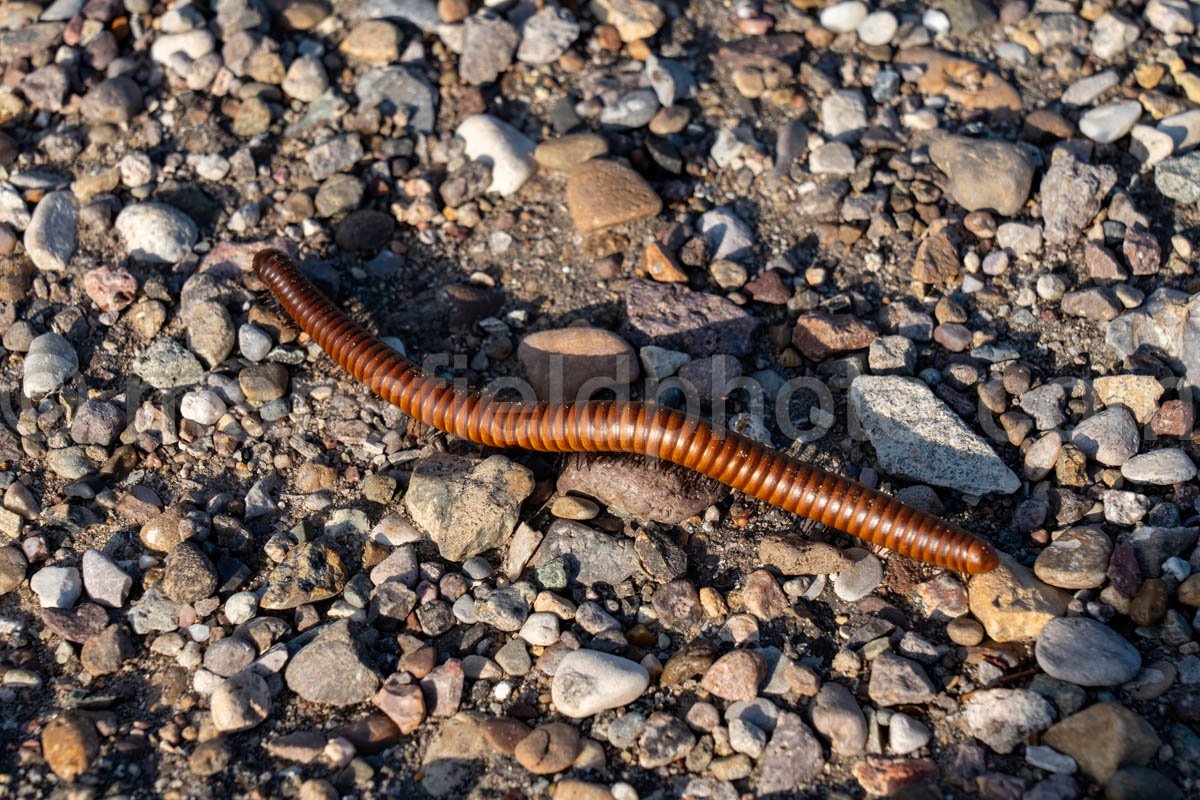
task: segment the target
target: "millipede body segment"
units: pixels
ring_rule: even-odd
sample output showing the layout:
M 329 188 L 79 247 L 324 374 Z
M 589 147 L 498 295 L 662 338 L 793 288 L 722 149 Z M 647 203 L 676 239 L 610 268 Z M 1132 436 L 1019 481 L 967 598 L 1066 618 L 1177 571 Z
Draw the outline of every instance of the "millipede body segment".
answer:
M 381 397 L 423 423 L 484 446 L 552 452 L 604 451 L 645 455 L 680 464 L 773 505 L 917 560 L 971 574 L 987 572 L 999 563 L 993 547 L 963 529 L 842 476 L 821 469 L 732 431 L 717 431 L 707 422 L 672 409 L 635 402 L 595 402 L 560 404 L 503 401 L 458 388 L 446 380 L 424 374 L 418 366 L 354 322 L 315 287 L 282 251 L 265 249 L 256 254 L 253 268 L 291 318 L 336 362 Z

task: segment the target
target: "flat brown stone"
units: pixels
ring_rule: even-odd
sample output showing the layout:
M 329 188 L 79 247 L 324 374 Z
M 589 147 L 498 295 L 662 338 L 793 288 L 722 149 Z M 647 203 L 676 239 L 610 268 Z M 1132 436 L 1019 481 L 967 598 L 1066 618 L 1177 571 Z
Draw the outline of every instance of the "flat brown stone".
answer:
M 615 161 L 595 159 L 582 164 L 571 173 L 567 180 L 566 191 L 567 204 L 576 227 L 582 233 L 588 233 L 605 228 L 638 220 L 658 214 L 662 208 L 662 201 L 645 180 L 633 169 Z

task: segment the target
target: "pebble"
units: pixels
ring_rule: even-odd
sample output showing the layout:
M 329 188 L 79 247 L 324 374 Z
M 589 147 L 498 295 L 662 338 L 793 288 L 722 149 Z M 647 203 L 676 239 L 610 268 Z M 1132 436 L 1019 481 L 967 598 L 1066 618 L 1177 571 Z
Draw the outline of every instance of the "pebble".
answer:
M 1000 459 L 985 441 L 965 426 L 962 421 L 922 383 L 899 376 L 858 376 L 851 385 L 850 403 L 857 418 L 876 451 L 881 467 L 890 473 L 924 483 L 947 487 L 966 493 L 980 495 L 992 492 L 1010 494 L 1019 488 L 1020 480 Z
M 155 264 L 177 264 L 191 253 L 199 235 L 196 223 L 188 216 L 174 207 L 155 202 L 142 202 L 126 206 L 117 216 L 114 227 L 127 253 L 135 260 Z
M 1049 621 L 1066 614 L 1068 597 L 1065 593 L 1038 580 L 1032 571 L 1001 553 L 999 566 L 990 572 L 973 577 L 968 586 L 970 611 L 984 627 L 989 637 L 998 642 L 1027 641 L 1034 640 Z
M 1156 485 L 1173 485 L 1192 480 L 1197 475 L 1197 467 L 1181 448 L 1165 448 L 1134 456 L 1121 464 L 1121 473 L 1123 477 L 1134 483 Z
M 444 559 L 460 561 L 501 545 L 515 529 L 520 505 L 533 490 L 532 473 L 503 456 L 495 455 L 481 461 L 446 454 L 422 459 L 414 469 L 404 503 L 413 520 L 428 533 Z
M 811 714 L 813 727 L 831 742 L 833 751 L 839 755 L 849 757 L 861 754 L 865 749 L 868 737 L 867 720 L 857 702 L 846 687 L 839 683 L 831 681 L 823 684 L 812 703 Z
M 779 716 L 777 726 L 760 760 L 758 791 L 763 794 L 794 794 L 802 792 L 821 772 L 825 763 L 820 743 L 798 714 L 783 711 Z
M 0 547 L 0 596 L 3 596 L 15 590 L 23 582 L 28 562 L 20 548 L 12 546 Z
M 261 595 L 260 606 L 266 610 L 285 610 L 335 597 L 343 590 L 347 579 L 346 569 L 339 555 L 327 542 L 317 540 L 303 542 L 289 550 L 283 561 L 271 571 L 266 580 L 266 591 Z
M 857 602 L 872 593 L 882 581 L 883 575 L 882 562 L 875 556 L 867 553 L 851 567 L 836 574 L 833 580 L 834 593 L 841 599 L 847 602 Z
M 676 524 L 702 512 L 728 494 L 728 490 L 716 481 L 697 480 L 690 471 L 649 459 L 622 457 L 600 454 L 574 454 L 567 457 L 558 478 L 557 489 L 560 494 L 577 493 L 596 499 L 612 513 L 628 518 L 647 519 L 667 524 Z
M 707 239 L 713 260 L 729 259 L 734 260 L 742 260 L 751 256 L 754 245 L 754 237 L 751 228 L 728 205 L 707 211 L 701 216 L 697 224 L 698 230 Z
M 598 20 L 611 25 L 616 29 L 622 41 L 627 43 L 649 38 L 655 35 L 666 20 L 663 10 L 655 3 L 648 0 L 597 0 L 592 6 L 592 10 Z
M 968 211 L 991 210 L 1003 216 L 1013 216 L 1019 212 L 1029 195 L 1032 185 L 1035 165 L 1028 153 L 1018 146 L 1002 141 L 975 139 L 958 136 L 947 136 L 934 143 L 929 150 L 930 156 L 938 167 L 950 177 L 950 191 L 956 202 Z
M 124 605 L 132 587 L 132 578 L 106 555 L 98 550 L 90 548 L 85 551 L 81 560 L 82 582 L 90 598 L 101 605 L 111 608 L 120 608 Z
M 1120 466 L 1136 455 L 1140 444 L 1140 436 L 1135 419 L 1126 408 L 1114 407 L 1099 412 L 1085 419 L 1072 429 L 1069 441 L 1087 456 L 1107 466 Z
M 533 64 L 551 64 L 563 55 L 580 34 L 580 27 L 574 16 L 568 10 L 552 7 L 544 7 L 527 19 L 521 29 L 521 40 L 516 52 L 517 59 L 523 62 Z
M 532 731 L 515 746 L 513 754 L 518 763 L 527 770 L 536 775 L 556 774 L 570 768 L 581 749 L 581 743 L 578 731 L 570 725 L 560 722 L 552 722 L 540 726 Z
M 22 391 L 26 398 L 38 399 L 59 389 L 77 374 L 79 366 L 78 357 L 74 348 L 68 340 L 59 334 L 51 332 L 36 337 L 30 344 L 25 358 Z
M 1052 706 L 1041 694 L 1025 689 L 1002 689 L 979 689 L 965 703 L 964 718 L 971 734 L 997 753 L 1007 754 L 1031 736 L 1046 730 L 1053 722 L 1055 714 Z
M 1062 720 L 1045 732 L 1043 739 L 1046 744 L 1074 759 L 1083 773 L 1099 783 L 1106 783 L 1121 767 L 1144 766 L 1154 757 L 1162 743 L 1151 725 L 1132 711 L 1114 702 L 1100 702 Z
M 767 677 L 767 665 L 762 655 L 752 650 L 735 650 L 720 657 L 706 670 L 701 681 L 701 687 L 716 696 L 729 701 L 752 700 L 757 696 L 759 687 Z
M 824 132 L 832 140 L 856 138 L 868 125 L 866 100 L 862 93 L 855 89 L 843 89 L 830 92 L 821 103 L 820 116 Z
M 270 692 L 266 680 L 253 670 L 243 670 L 219 684 L 209 698 L 214 728 L 223 733 L 232 733 L 251 729 L 269 718 L 272 706 Z
M 85 119 L 92 124 L 121 124 L 129 122 L 143 107 L 143 94 L 141 89 L 133 79 L 124 75 L 103 80 L 88 91 L 80 104 L 80 111 Z
M 640 374 L 640 366 L 633 348 L 616 334 L 599 328 L 571 326 L 566 328 L 536 332 L 524 338 L 518 348 L 517 355 L 538 398 L 550 402 L 568 402 L 590 399 L 579 393 L 586 386 L 589 392 L 602 388 L 626 385 L 636 380 Z
M 1070 617 L 1050 620 L 1038 635 L 1035 652 L 1039 666 L 1053 677 L 1082 686 L 1113 686 L 1132 680 L 1141 668 L 1141 657 L 1137 650 L 1121 636 L 1102 623 L 1083 617 Z
M 70 192 L 57 191 L 47 193 L 36 206 L 25 230 L 23 244 L 28 255 L 38 270 L 49 272 L 60 272 L 66 269 L 76 250 L 79 221 L 79 203 Z
M 1050 585 L 1071 590 L 1097 588 L 1104 584 L 1113 545 L 1107 534 L 1095 527 L 1075 527 L 1062 532 L 1039 554 L 1034 566 L 1034 572 L 1038 578 Z
M 906 714 L 894 713 L 889 722 L 889 736 L 888 745 L 892 753 L 899 755 L 905 755 L 919 750 L 927 744 L 932 737 L 932 733 L 926 725 Z
M 819 18 L 820 24 L 826 29 L 835 33 L 847 33 L 852 32 L 859 28 L 868 17 L 868 6 L 859 0 L 845 0 L 822 9 Z
M 1157 164 L 1154 171 L 1154 180 L 1156 188 L 1165 196 L 1174 201 L 1188 205 L 1193 205 L 1200 202 L 1200 153 L 1193 152 L 1177 157 L 1164 159 Z
M 551 693 L 556 710 L 565 716 L 578 719 L 593 716 L 605 710 L 623 707 L 635 701 L 646 689 L 649 683 L 649 673 L 640 664 L 621 657 L 593 650 L 579 649 L 567 653 L 557 665 L 551 686 Z
M 288 663 L 284 675 L 287 687 L 308 702 L 337 706 L 348 706 L 370 701 L 379 688 L 381 681 L 367 661 L 348 621 L 342 620 L 330 624 L 321 631 L 316 638 L 299 650 Z M 336 675 L 338 680 L 329 680 L 330 675 Z
M 459 75 L 470 84 L 478 87 L 493 82 L 506 71 L 511 63 L 520 38 L 516 29 L 504 18 L 486 10 L 472 15 L 464 21 L 463 44 L 459 62 Z
M 1079 131 L 1092 140 L 1101 144 L 1109 144 L 1119 140 L 1130 132 L 1141 116 L 1142 106 L 1137 100 L 1100 105 L 1083 114 L 1079 121 Z
M 34 573 L 29 580 L 30 589 L 37 595 L 41 607 L 53 609 L 69 609 L 76 603 L 83 590 L 80 573 L 75 567 L 55 566 L 46 566 Z
M 68 711 L 47 722 L 41 733 L 41 754 L 56 776 L 67 782 L 74 782 L 88 771 L 99 752 L 101 741 L 91 718 L 79 711 Z
M 662 208 L 662 201 L 649 185 L 637 172 L 618 162 L 595 158 L 585 162 L 573 170 L 567 179 L 566 196 L 567 205 L 577 229 L 582 233 L 588 233 L 658 215 Z
M 623 337 L 636 347 L 651 345 L 682 352 L 694 357 L 707 357 L 715 354 L 746 355 L 750 349 L 750 337 L 760 324 L 759 320 L 725 298 L 692 290 L 678 284 L 665 284 L 635 278 L 625 290 L 629 332 Z
M 457 126 L 456 133 L 465 143 L 468 158 L 484 161 L 492 168 L 492 180 L 488 190 L 507 197 L 519 190 L 536 172 L 537 164 L 533 156 L 535 147 L 533 142 L 506 122 L 486 114 L 476 114 L 465 119 Z

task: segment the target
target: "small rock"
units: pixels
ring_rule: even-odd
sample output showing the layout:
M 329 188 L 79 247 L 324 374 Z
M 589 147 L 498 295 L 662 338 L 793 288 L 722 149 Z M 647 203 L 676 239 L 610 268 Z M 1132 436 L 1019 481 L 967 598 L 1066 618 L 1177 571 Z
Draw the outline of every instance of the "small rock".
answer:
M 1162 743 L 1149 723 L 1133 712 L 1116 703 L 1102 701 L 1061 721 L 1045 732 L 1044 741 L 1053 748 L 1074 758 L 1083 772 L 1099 783 L 1106 783 L 1121 767 L 1144 766 L 1154 757 Z
M 466 142 L 465 152 L 469 158 L 482 161 L 490 166 L 492 171 L 492 181 L 488 190 L 506 196 L 515 193 L 536 172 L 537 162 L 533 159 L 534 143 L 510 125 L 490 115 L 476 114 L 462 121 L 456 130 L 456 134 Z
M 1021 743 L 1034 734 L 1040 733 L 1050 726 L 1054 717 L 1053 707 L 1041 694 L 1025 689 L 983 689 L 972 694 L 965 707 L 964 718 L 971 735 L 982 741 L 997 753 L 1005 754 L 1010 753 Z
M 288 664 L 284 675 L 288 687 L 306 701 L 337 706 L 352 705 L 369 701 L 379 688 L 380 680 L 370 665 L 365 661 L 358 642 L 351 631 L 349 622 L 343 620 L 330 624 L 315 639 L 298 651 Z
M 1035 639 L 1047 622 L 1066 613 L 1068 598 L 1066 594 L 1037 580 L 1029 569 L 1001 553 L 1000 565 L 989 573 L 973 576 L 968 587 L 970 611 L 983 625 L 991 638 L 998 642 L 1025 641 Z
M 264 721 L 271 715 L 271 698 L 269 689 L 264 678 L 252 670 L 243 670 L 219 684 L 211 695 L 210 702 L 214 727 L 220 732 L 236 732 L 250 729 Z
M 127 205 L 117 217 L 114 226 L 128 254 L 136 260 L 149 263 L 176 264 L 189 255 L 198 238 L 198 230 L 194 220 L 175 208 L 161 203 L 144 202 Z
M 1113 686 L 1131 680 L 1141 668 L 1141 657 L 1137 650 L 1122 637 L 1104 624 L 1085 617 L 1070 617 L 1050 620 L 1038 635 L 1036 646 L 1036 655 L 1039 666 L 1053 677 L 1082 686 Z
M 566 716 L 574 718 L 590 717 L 603 711 L 628 705 L 640 697 L 649 684 L 649 674 L 641 665 L 627 659 L 597 651 L 581 649 L 569 652 L 561 660 L 555 670 L 551 691 L 555 708 Z

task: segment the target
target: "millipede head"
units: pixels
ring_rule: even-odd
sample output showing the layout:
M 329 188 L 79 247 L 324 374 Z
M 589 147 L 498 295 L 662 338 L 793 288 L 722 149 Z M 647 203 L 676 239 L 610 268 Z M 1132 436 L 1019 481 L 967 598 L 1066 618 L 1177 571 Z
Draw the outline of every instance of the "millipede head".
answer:
M 991 571 L 999 565 L 999 558 L 994 548 L 982 541 L 976 540 L 969 546 L 965 565 L 967 573 L 973 575 L 986 573 Z

